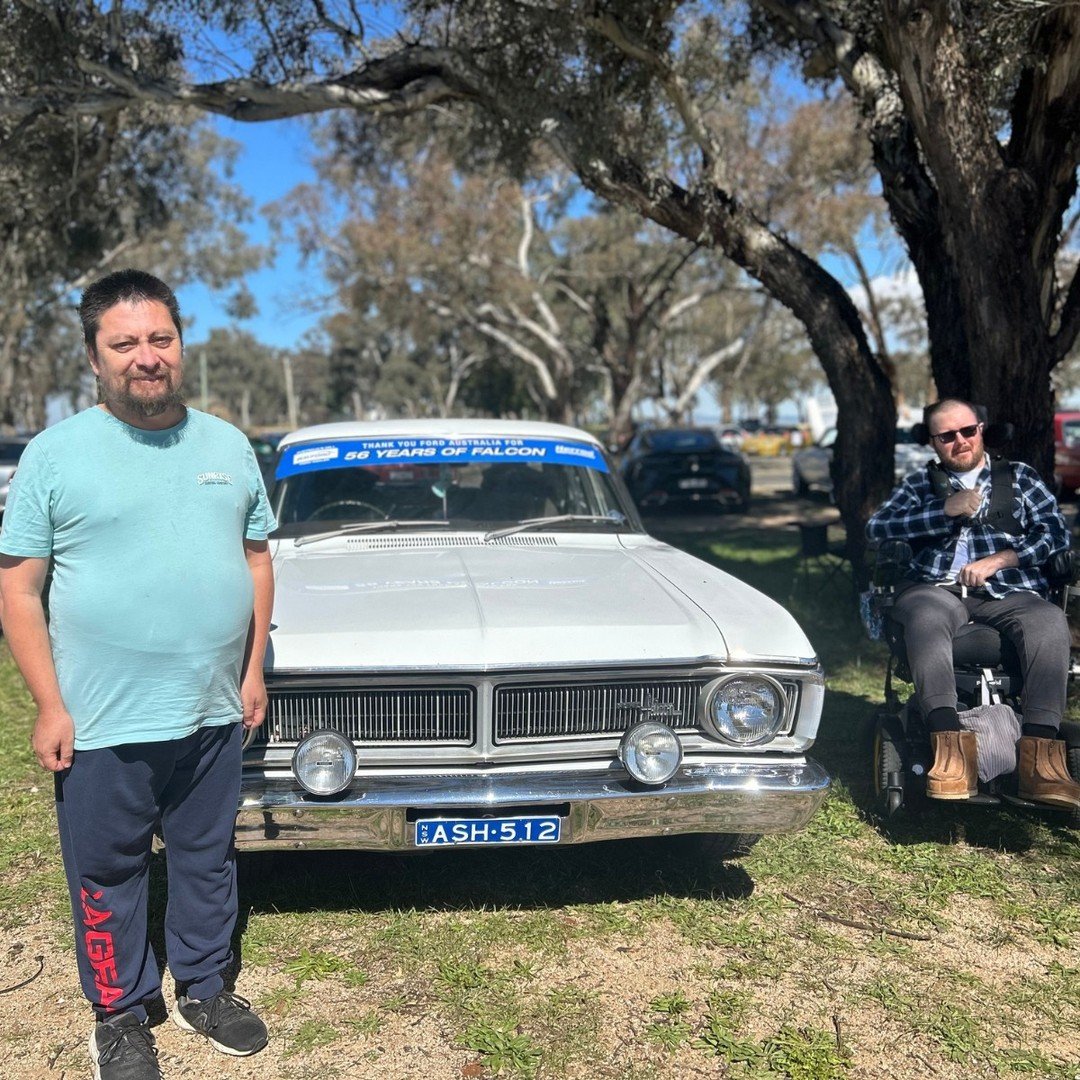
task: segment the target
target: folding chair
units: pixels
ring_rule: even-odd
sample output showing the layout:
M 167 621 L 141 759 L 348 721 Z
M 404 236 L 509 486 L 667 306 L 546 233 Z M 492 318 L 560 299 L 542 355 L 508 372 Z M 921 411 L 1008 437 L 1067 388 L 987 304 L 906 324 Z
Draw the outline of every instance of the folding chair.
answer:
M 847 572 L 849 564 L 844 545 L 829 540 L 829 523 L 796 521 L 800 536 L 800 542 L 795 583 L 803 580 L 808 586 L 818 571 L 817 590 L 823 589 L 839 571 L 843 574 L 844 578 L 854 588 L 852 575 Z

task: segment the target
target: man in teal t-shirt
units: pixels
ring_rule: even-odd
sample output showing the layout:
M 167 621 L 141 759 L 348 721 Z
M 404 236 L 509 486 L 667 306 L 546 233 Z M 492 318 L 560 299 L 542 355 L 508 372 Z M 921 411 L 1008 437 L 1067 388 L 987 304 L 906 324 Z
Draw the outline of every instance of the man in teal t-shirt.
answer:
M 157 965 L 146 940 L 147 874 L 154 830 L 161 824 L 170 886 L 165 931 L 168 962 L 178 988 L 173 1020 L 232 1056 L 254 1053 L 267 1043 L 266 1029 L 247 1002 L 224 988 L 237 910 L 232 836 L 239 790 L 242 732 L 262 724 L 267 701 L 261 672 L 274 593 L 267 535 L 276 526 L 248 439 L 229 423 L 185 407 L 182 396 L 182 331 L 176 297 L 162 281 L 140 271 L 126 269 L 88 287 L 79 306 L 89 361 L 99 383 L 101 404 L 47 429 L 28 445 L 12 483 L 0 537 L 0 588 L 5 634 L 39 711 L 31 742 L 40 764 L 54 774 L 61 847 L 72 901 L 80 979 L 97 1017 L 89 1049 L 98 1080 L 156 1080 L 161 1076 L 144 1003 L 162 993 Z M 50 559 L 53 567 L 47 622 L 42 599 Z

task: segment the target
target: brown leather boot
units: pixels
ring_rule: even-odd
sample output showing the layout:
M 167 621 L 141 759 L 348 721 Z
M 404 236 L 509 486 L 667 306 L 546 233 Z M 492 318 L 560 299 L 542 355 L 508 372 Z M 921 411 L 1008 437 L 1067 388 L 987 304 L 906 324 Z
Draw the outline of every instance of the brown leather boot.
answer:
M 1080 784 L 1073 780 L 1067 769 L 1065 744 L 1062 740 L 1022 736 L 1018 743 L 1019 762 L 1018 769 L 1018 796 L 1023 799 L 1063 807 L 1080 807 Z
M 930 738 L 934 756 L 934 763 L 927 775 L 927 797 L 945 800 L 965 800 L 976 794 L 978 781 L 977 746 L 975 732 L 963 730 L 931 733 Z

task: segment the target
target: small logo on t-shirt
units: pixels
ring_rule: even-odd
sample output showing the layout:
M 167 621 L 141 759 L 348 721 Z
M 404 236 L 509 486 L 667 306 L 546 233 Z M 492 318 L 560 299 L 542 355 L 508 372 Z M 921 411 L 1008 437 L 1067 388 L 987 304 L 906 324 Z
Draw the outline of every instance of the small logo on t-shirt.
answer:
M 217 484 L 232 485 L 232 478 L 230 474 L 222 472 L 203 472 L 197 475 L 197 481 L 199 485 L 212 484 Z

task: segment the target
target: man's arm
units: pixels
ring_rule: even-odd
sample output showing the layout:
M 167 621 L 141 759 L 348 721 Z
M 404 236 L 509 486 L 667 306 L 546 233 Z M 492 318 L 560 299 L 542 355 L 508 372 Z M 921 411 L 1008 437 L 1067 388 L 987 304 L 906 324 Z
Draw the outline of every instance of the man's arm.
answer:
M 962 508 L 956 497 L 959 493 L 954 493 L 947 499 L 934 495 L 925 469 L 904 479 L 868 521 L 866 529 L 867 538 L 873 545 L 888 540 L 909 540 L 916 537 L 949 536 L 954 532 L 954 519 L 967 509 L 966 502 Z
M 244 547 L 247 564 L 252 576 L 254 587 L 254 606 L 241 674 L 241 700 L 243 708 L 243 724 L 246 729 L 252 729 L 262 725 L 268 703 L 263 674 L 263 665 L 273 605 L 274 591 L 273 571 L 268 541 L 244 539 Z
M 1035 471 L 1025 464 L 1016 463 L 1017 482 L 1020 492 L 1026 530 L 1014 546 L 1019 567 L 1040 566 L 1048 561 L 1055 552 L 1067 550 L 1070 545 L 1068 529 L 1055 498 Z
M 72 765 L 74 742 L 74 723 L 63 702 L 54 666 L 42 597 L 48 569 L 49 559 L 0 555 L 0 593 L 2 597 L 3 625 L 11 652 L 37 706 L 38 714 L 31 740 L 34 753 L 42 767 L 54 773 Z
M 1008 568 L 1021 568 L 1042 566 L 1057 551 L 1067 550 L 1069 543 L 1068 530 L 1055 498 L 1035 471 L 1021 463 L 1015 463 L 1016 479 L 1026 532 L 1014 539 L 1007 538 L 1011 545 L 970 563 L 961 569 L 957 579 L 966 586 L 981 586 L 1000 570 Z

